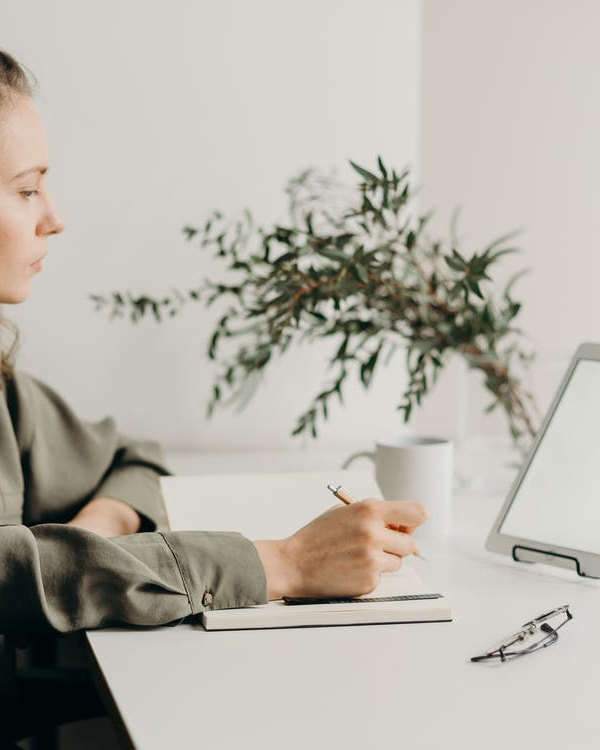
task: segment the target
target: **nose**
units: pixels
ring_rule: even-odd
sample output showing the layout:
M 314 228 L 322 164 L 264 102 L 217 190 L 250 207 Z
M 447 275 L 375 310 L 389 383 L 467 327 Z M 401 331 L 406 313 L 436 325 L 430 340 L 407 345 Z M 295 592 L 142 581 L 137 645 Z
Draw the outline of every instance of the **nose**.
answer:
M 57 211 L 52 203 L 48 200 L 46 210 L 37 228 L 37 234 L 43 236 L 61 233 L 65 228 L 65 223 L 63 219 Z
M 53 209 L 52 215 L 51 228 L 48 234 L 57 234 L 62 232 L 65 228 L 66 224 L 61 215 L 60 215 Z

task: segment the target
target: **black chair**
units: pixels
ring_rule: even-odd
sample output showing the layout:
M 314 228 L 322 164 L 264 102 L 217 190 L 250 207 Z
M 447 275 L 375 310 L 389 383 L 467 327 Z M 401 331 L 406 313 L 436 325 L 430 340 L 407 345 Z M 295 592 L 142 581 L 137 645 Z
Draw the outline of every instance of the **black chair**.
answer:
M 6 719 L 0 728 L 0 748 L 16 748 L 15 742 L 30 737 L 32 750 L 58 750 L 58 727 L 66 723 L 105 716 L 105 710 L 87 670 L 58 667 L 56 641 L 53 637 L 35 640 L 28 648 L 27 666 L 17 668 L 13 649 L 8 651 L 10 662 L 4 665 L 4 674 L 11 674 L 9 681 L 2 687 L 6 698 L 3 704 L 8 710 Z

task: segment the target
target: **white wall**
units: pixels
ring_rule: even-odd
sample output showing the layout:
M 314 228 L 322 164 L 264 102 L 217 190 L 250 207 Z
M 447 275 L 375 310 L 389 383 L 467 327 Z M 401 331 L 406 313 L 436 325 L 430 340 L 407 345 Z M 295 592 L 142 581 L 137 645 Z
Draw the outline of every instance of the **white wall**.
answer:
M 378 153 L 399 166 L 416 163 L 420 69 L 420 0 L 307 0 L 302 3 L 277 0 L 176 1 L 168 3 L 56 0 L 51 3 L 8 3 L 2 7 L 2 46 L 35 71 L 42 89 L 38 101 L 48 129 L 52 159 L 51 187 L 69 227 L 62 237 L 52 238 L 43 273 L 36 279 L 31 300 L 8 313 L 20 324 L 23 344 L 19 365 L 55 385 L 87 418 L 116 414 L 123 430 L 155 437 L 171 448 L 289 446 L 292 423 L 322 378 L 319 351 L 303 351 L 274 369 L 246 413 L 223 413 L 207 424 L 204 413 L 212 376 L 203 352 L 212 316 L 199 307 L 160 327 L 146 321 L 136 329 L 93 312 L 88 294 L 117 288 L 158 293 L 172 284 L 196 284 L 212 266 L 182 240 L 181 226 L 199 221 L 213 208 L 236 210 L 248 205 L 264 221 L 281 218 L 285 180 L 307 165 L 344 171 L 347 158 L 370 164 Z M 323 446 L 369 444 L 376 433 L 396 427 L 399 418 L 393 410 L 402 388 L 401 362 L 380 379 L 376 393 L 366 398 L 358 391 L 324 431 Z
M 212 266 L 183 241 L 181 225 L 199 220 L 215 206 L 234 211 L 248 204 L 263 221 L 282 217 L 284 181 L 304 165 L 344 170 L 347 157 L 369 162 L 380 152 L 397 163 L 418 166 L 422 207 L 437 207 L 436 228 L 445 232 L 452 208 L 462 205 L 462 232 L 471 248 L 509 229 L 523 226 L 522 254 L 505 263 L 502 279 L 521 265 L 533 268 L 517 289 L 524 303 L 520 321 L 541 353 L 570 353 L 581 340 L 598 340 L 600 261 L 595 247 L 599 165 L 600 95 L 596 80 L 600 54 L 596 42 L 600 8 L 593 0 L 502 0 L 425 0 L 421 27 L 421 1 L 242 2 L 108 3 L 97 6 L 61 0 L 34 8 L 13 2 L 2 9 L 2 45 L 28 64 L 40 78 L 39 104 L 45 118 L 52 148 L 54 194 L 68 221 L 67 233 L 51 241 L 51 251 L 29 302 L 10 311 L 23 330 L 22 367 L 46 378 L 89 418 L 115 413 L 125 431 L 152 435 L 170 447 L 266 447 L 291 445 L 289 429 L 321 379 L 321 351 L 302 352 L 274 367 L 245 414 L 221 413 L 208 424 L 204 412 L 212 375 L 203 351 L 213 315 L 192 307 L 179 319 L 159 327 L 149 321 L 135 328 L 94 313 L 86 295 L 115 288 L 160 292 L 164 284 L 196 283 Z M 369 398 L 357 388 L 324 430 L 321 446 L 358 445 L 396 427 L 395 403 L 402 386 L 402 361 L 383 375 Z M 457 368 L 450 369 L 426 405 L 418 427 L 425 431 L 455 433 L 457 422 Z M 546 399 L 561 369 L 554 366 L 546 386 Z
M 598 85 L 600 6 L 595 0 L 425 0 L 423 20 L 423 70 L 420 158 L 424 205 L 438 207 L 438 226 L 445 230 L 451 210 L 462 205 L 462 232 L 472 249 L 514 227 L 525 229 L 519 241 L 524 253 L 508 261 L 502 277 L 523 265 L 532 269 L 515 290 L 524 304 L 520 320 L 533 345 L 544 356 L 550 353 L 571 353 L 583 340 L 600 341 L 600 266 L 598 212 L 600 193 L 600 89 Z M 430 420 L 443 420 L 450 415 L 456 384 L 450 377 L 431 403 Z M 547 387 L 555 383 L 560 367 L 546 367 Z

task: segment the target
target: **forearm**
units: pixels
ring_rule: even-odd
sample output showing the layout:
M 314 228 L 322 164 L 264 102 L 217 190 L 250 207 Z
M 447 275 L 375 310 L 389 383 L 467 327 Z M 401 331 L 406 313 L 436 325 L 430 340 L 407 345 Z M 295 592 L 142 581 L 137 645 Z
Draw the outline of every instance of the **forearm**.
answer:
M 88 502 L 67 524 L 91 531 L 105 537 L 123 536 L 136 533 L 140 529 L 141 519 L 137 512 L 124 502 L 109 497 L 97 497 Z
M 30 528 L 15 525 L 0 527 L 0 633 L 18 635 L 46 632 L 50 629 L 65 633 L 76 630 L 126 623 L 145 626 L 155 626 L 178 620 L 209 608 L 241 607 L 264 603 L 266 599 L 266 588 L 263 570 L 253 545 L 241 535 L 221 532 L 181 532 L 141 533 L 110 539 L 64 524 L 40 524 Z

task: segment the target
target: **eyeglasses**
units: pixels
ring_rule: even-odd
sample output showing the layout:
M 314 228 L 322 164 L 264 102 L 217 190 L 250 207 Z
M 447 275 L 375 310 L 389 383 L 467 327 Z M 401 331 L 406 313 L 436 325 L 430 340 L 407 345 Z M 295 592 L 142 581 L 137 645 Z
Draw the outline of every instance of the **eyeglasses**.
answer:
M 510 659 L 527 654 L 554 644 L 558 639 L 558 630 L 573 617 L 569 610 L 569 605 L 564 605 L 543 614 L 524 624 L 520 630 L 514 633 L 496 645 L 486 653 L 471 658 L 472 662 L 490 661 L 496 659 L 504 662 Z

